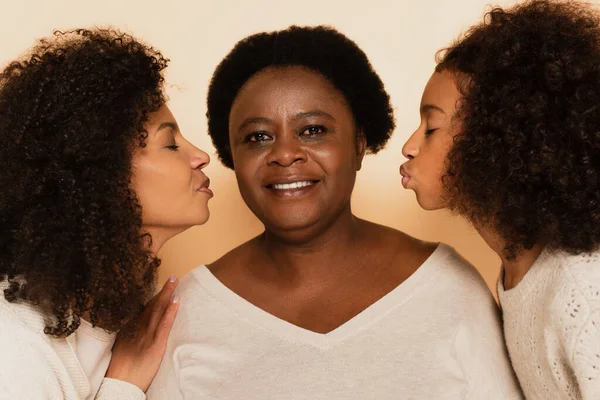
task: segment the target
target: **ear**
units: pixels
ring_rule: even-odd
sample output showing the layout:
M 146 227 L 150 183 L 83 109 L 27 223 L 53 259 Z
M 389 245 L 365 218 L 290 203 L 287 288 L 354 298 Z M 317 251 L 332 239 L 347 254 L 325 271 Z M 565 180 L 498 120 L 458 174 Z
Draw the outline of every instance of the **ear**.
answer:
M 357 160 L 357 171 L 361 171 L 360 170 L 362 166 L 362 161 L 364 157 L 367 147 L 367 140 L 365 135 L 362 129 L 358 129 L 356 133 L 355 138 L 355 144 Z

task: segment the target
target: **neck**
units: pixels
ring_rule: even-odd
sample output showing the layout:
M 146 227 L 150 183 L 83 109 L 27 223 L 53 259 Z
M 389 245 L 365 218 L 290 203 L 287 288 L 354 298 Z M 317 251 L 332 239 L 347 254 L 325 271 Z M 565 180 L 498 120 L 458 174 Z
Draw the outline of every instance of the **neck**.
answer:
M 168 231 L 159 227 L 146 227 L 142 226 L 142 232 L 151 236 L 149 237 L 145 237 L 145 245 L 148 246 L 150 251 L 153 256 L 156 256 L 159 251 L 162 247 L 169 239 L 175 235 L 170 231 Z
M 353 264 L 354 253 L 363 221 L 353 216 L 349 208 L 333 222 L 319 232 L 303 235 L 285 235 L 268 229 L 256 239 L 258 248 L 270 266 L 265 272 L 296 283 L 300 280 L 315 280 L 323 283 L 329 279 L 346 275 Z M 340 270 L 344 271 L 340 275 Z
M 495 231 L 487 228 L 477 228 L 478 232 L 488 245 L 501 259 L 504 270 L 504 276 L 503 285 L 505 290 L 511 289 L 517 286 L 533 265 L 544 248 L 543 244 L 536 244 L 530 249 L 520 250 L 514 259 L 506 257 L 505 248 L 505 241 L 501 239 Z

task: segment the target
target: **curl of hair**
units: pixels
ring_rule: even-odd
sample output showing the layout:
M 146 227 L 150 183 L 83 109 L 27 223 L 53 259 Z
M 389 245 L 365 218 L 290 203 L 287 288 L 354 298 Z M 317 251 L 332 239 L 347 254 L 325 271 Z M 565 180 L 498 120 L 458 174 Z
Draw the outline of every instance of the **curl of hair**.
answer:
M 0 163 L 3 169 L 0 178 L 0 280 L 9 280 L 3 296 L 10 302 L 23 300 L 43 308 L 49 317 L 45 332 L 57 336 L 67 336 L 77 329 L 81 317 L 87 312 L 92 323 L 115 332 L 125 326 L 135 327 L 136 317 L 152 293 L 156 268 L 161 262 L 150 254 L 148 243 L 152 239 L 141 234 L 141 206 L 130 186 L 133 150 L 144 145 L 144 126 L 149 114 L 157 110 L 165 103 L 162 71 L 169 62 L 158 51 L 146 46 L 130 36 L 111 29 L 55 31 L 53 37 L 40 40 L 29 54 L 7 66 L 0 74 Z
M 364 52 L 351 40 L 336 30 L 325 26 L 307 27 L 292 26 L 284 30 L 255 34 L 239 41 L 227 56 L 223 59 L 214 72 L 208 91 L 207 102 L 208 130 L 222 163 L 229 168 L 234 168 L 229 141 L 229 132 L 228 123 L 230 110 L 239 91 L 250 78 L 258 72 L 269 67 L 301 66 L 320 74 L 333 84 L 345 97 L 353 114 L 358 128 L 365 136 L 367 143 L 367 150 L 374 154 L 383 148 L 392 134 L 395 124 L 389 97 L 381 80 L 370 64 Z
M 437 71 L 447 70 L 454 74 L 463 96 L 456 112 L 463 125 L 447 158 L 448 171 L 444 181 L 453 208 L 479 226 L 491 226 L 506 243 L 505 253 L 510 258 L 540 242 L 551 248 L 577 253 L 595 250 L 600 242 L 600 19 L 597 10 L 584 3 L 547 0 L 527 1 L 510 9 L 494 8 L 487 13 L 482 23 L 471 28 L 464 36 L 438 56 Z

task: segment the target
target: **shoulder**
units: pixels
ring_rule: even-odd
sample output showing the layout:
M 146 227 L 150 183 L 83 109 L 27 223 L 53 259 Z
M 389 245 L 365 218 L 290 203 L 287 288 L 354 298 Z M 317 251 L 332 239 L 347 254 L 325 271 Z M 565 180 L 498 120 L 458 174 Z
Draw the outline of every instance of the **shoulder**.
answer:
M 0 282 L 0 326 L 8 329 L 0 329 L 0 333 L 19 332 L 23 334 L 27 333 L 35 337 L 47 338 L 43 332 L 46 324 L 44 313 L 39 308 L 24 301 L 20 300 L 14 302 L 10 302 L 4 297 L 3 289 L 6 288 L 6 282 Z
M 34 308 L 26 304 L 15 304 L 7 302 L 0 290 L 0 351 L 2 355 L 0 363 L 0 389 L 4 394 L 11 393 L 17 398 L 26 393 L 36 398 L 45 398 L 49 393 L 53 393 L 60 388 L 52 364 L 57 361 L 50 339 L 43 331 L 44 325 L 44 316 L 36 312 Z
M 560 325 L 571 324 L 584 318 L 594 310 L 600 309 L 600 252 L 570 254 L 560 251 L 544 250 L 539 256 L 535 266 L 528 273 L 520 284 L 526 283 L 530 292 L 535 292 L 539 311 L 547 314 L 547 318 Z
M 361 232 L 363 236 L 363 243 L 370 248 L 376 248 L 380 254 L 388 254 L 391 261 L 398 260 L 405 263 L 420 265 L 439 247 L 437 243 L 428 242 L 418 239 L 398 230 L 392 228 L 367 221 L 360 220 L 361 225 Z
M 205 266 L 214 274 L 217 275 L 233 273 L 240 267 L 246 266 L 251 258 L 255 256 L 256 251 L 254 245 L 259 237 L 256 237 L 234 248 L 212 263 Z
M 555 256 L 558 260 L 560 273 L 558 283 L 563 286 L 565 285 L 570 286 L 581 293 L 593 308 L 600 308 L 600 252 L 596 252 L 577 254 L 578 255 L 558 254 Z
M 436 275 L 439 282 L 453 288 L 453 292 L 460 297 L 464 297 L 468 300 L 481 296 L 490 297 L 491 293 L 483 278 L 474 266 L 464 258 L 452 247 L 441 242 L 427 262 L 436 264 Z
M 490 320 L 499 321 L 499 308 L 488 286 L 475 267 L 466 260 L 454 249 L 448 245 L 441 242 L 422 267 L 431 275 L 428 287 L 431 296 L 445 301 L 438 301 L 439 309 L 452 314 L 461 319 L 477 321 Z

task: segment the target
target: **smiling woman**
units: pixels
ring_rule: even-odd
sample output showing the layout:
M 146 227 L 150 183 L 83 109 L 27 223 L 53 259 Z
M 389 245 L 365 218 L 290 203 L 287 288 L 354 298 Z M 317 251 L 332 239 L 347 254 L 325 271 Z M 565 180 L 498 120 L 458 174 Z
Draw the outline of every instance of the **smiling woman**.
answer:
M 195 269 L 179 286 L 184 299 L 163 363 L 148 394 L 151 399 L 213 398 L 226 399 L 376 399 L 399 398 L 440 399 L 511 399 L 520 397 L 504 350 L 495 302 L 480 275 L 451 248 L 442 244 L 426 243 L 389 228 L 361 220 L 352 214 L 351 198 L 356 176 L 366 152 L 377 153 L 390 138 L 394 123 L 388 95 L 362 50 L 340 33 L 327 27 L 292 27 L 284 31 L 258 34 L 240 41 L 216 69 L 208 94 L 209 131 L 223 164 L 233 168 L 243 200 L 264 225 L 265 232 L 229 252 L 213 264 Z
M 232 106 L 229 119 L 230 145 L 233 160 L 242 167 L 235 170 L 240 191 L 247 205 L 270 232 L 286 231 L 298 241 L 306 241 L 317 236 L 330 225 L 342 209 L 350 207 L 348 196 L 352 191 L 356 175 L 365 151 L 365 137 L 357 131 L 351 111 L 342 93 L 322 76 L 302 67 L 291 66 L 284 68 L 266 68 L 249 79 L 239 92 Z

